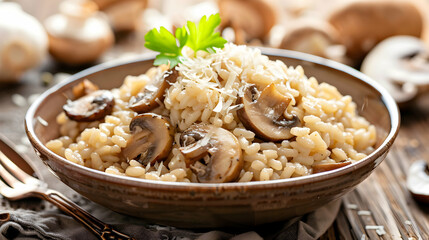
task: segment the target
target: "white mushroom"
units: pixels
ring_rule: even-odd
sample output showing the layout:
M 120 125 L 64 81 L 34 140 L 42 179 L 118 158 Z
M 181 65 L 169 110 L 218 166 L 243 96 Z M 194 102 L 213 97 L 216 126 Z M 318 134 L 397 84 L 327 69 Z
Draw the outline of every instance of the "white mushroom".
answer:
M 21 7 L 17 3 L 0 2 L 0 81 L 14 81 L 18 80 L 21 74 L 27 70 L 37 66 L 43 60 L 47 53 L 48 39 L 45 31 L 40 23 L 32 16 L 22 11 Z
M 429 68 L 428 51 L 424 43 L 418 38 L 410 36 L 397 36 L 386 39 L 379 44 L 367 55 L 362 64 L 361 71 L 382 84 L 392 95 L 400 106 L 404 106 L 412 100 L 429 85 Z
M 198 181 L 205 183 L 219 183 L 235 181 L 238 177 L 243 166 L 243 160 L 241 147 L 236 137 L 229 131 L 222 128 L 211 125 L 203 124 L 195 124 L 183 132 L 180 137 L 181 148 L 179 149 L 185 158 L 186 163 L 196 175 Z
M 88 63 L 94 61 L 113 44 L 114 39 L 112 31 L 106 20 L 101 13 L 97 12 L 97 8 L 96 4 L 90 1 L 83 0 L 73 1 L 69 0 L 64 2 L 60 6 L 60 13 L 49 17 L 45 22 L 45 27 L 48 33 L 50 43 L 49 48 L 51 54 L 58 60 L 64 63 L 72 65 L 76 65 Z
M 408 171 L 407 180 L 407 185 L 408 189 L 416 200 L 425 203 L 429 203 L 429 169 L 426 161 L 420 160 L 422 161 L 417 161 L 413 163 L 410 167 Z

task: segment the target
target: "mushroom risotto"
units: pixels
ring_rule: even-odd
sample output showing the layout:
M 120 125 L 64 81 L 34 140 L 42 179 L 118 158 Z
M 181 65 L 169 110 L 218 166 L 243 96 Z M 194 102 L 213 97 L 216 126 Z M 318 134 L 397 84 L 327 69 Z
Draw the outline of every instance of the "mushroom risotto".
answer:
M 100 90 L 88 81 L 82 82 L 72 90 L 77 100 L 68 102 L 64 107 L 64 113 L 59 114 L 57 121 L 60 125 L 60 137 L 47 143 L 48 148 L 72 162 L 112 174 L 155 180 L 185 182 L 237 182 L 260 181 L 297 177 L 339 168 L 364 158 L 372 151 L 376 140 L 376 128 L 356 113 L 356 106 L 351 97 L 341 95 L 335 87 L 325 83 L 320 83 L 313 77 L 305 76 L 303 68 L 287 66 L 281 61 L 273 61 L 261 54 L 260 50 L 227 43 L 223 49 L 217 49 L 215 53 L 199 51 L 195 54 L 189 49 L 180 63 L 172 71 L 165 65 L 149 69 L 144 75 L 126 77 L 122 86 L 111 90 Z

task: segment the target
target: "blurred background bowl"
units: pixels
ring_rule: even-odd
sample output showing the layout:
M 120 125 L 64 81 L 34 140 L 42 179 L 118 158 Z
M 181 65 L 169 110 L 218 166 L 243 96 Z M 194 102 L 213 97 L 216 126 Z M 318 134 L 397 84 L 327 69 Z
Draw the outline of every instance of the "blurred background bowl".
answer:
M 376 126 L 377 132 L 376 150 L 361 161 L 336 170 L 297 178 L 259 182 L 212 184 L 188 183 L 175 183 L 140 179 L 109 174 L 75 164 L 53 153 L 44 145 L 47 141 L 59 137 L 59 128 L 55 118 L 62 110 L 62 106 L 66 101 L 66 96 L 71 96 L 72 87 L 85 79 L 89 79 L 103 89 L 109 89 L 120 86 L 127 75 L 140 75 L 153 66 L 154 54 L 145 55 L 135 60 L 117 63 L 105 63 L 88 69 L 74 75 L 68 80 L 53 87 L 41 95 L 28 111 L 25 120 L 26 132 L 37 154 L 59 179 L 84 196 L 93 201 L 117 212 L 146 219 L 151 223 L 165 224 L 174 226 L 191 228 L 247 226 L 279 221 L 310 212 L 344 195 L 365 179 L 384 159 L 398 133 L 399 125 L 399 111 L 393 98 L 378 84 L 363 74 L 345 65 L 311 55 L 284 50 L 266 48 L 261 50 L 272 59 L 278 59 L 290 66 L 302 65 L 308 77 L 313 76 L 320 82 L 325 82 L 335 86 L 344 95 L 351 95 L 357 106 L 358 113 Z

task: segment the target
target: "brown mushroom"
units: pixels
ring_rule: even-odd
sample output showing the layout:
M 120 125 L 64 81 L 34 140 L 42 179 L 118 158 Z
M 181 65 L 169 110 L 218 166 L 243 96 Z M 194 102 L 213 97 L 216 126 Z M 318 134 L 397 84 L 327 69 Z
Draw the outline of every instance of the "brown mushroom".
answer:
M 360 0 L 356 1 L 348 1 L 346 4 L 338 5 L 338 8 L 333 10 L 330 16 L 328 16 L 328 21 L 338 30 L 340 42 L 346 46 L 348 56 L 359 63 L 367 53 L 379 42 L 389 37 L 396 35 L 408 35 L 420 37 L 423 31 L 423 25 L 424 21 L 422 15 L 413 2 L 409 1 L 377 1 Z
M 113 94 L 107 90 L 98 90 L 93 92 L 74 101 L 69 101 L 62 107 L 68 117 L 73 120 L 83 122 L 88 122 L 102 119 L 107 115 L 111 113 L 113 109 L 115 103 Z
M 138 21 L 144 9 L 147 5 L 148 0 L 93 0 L 98 6 L 100 10 L 106 14 L 113 29 L 118 32 L 134 31 L 138 25 Z
M 269 141 L 279 141 L 292 138 L 293 136 L 290 132 L 291 128 L 300 124 L 300 121 L 298 117 L 294 115 L 292 119 L 286 119 L 284 115 L 285 111 L 291 100 L 290 98 L 280 93 L 276 88 L 274 84 L 271 84 L 264 88 L 262 92 L 258 91 L 255 85 L 249 85 L 244 92 L 244 96 L 240 97 L 237 102 L 239 104 L 243 104 L 243 107 L 236 112 L 240 120 L 246 128 L 253 131 L 260 138 Z
M 84 79 L 84 80 L 72 88 L 72 92 L 75 98 L 76 99 L 89 94 L 98 90 L 99 90 L 98 86 L 93 83 L 87 79 Z
M 312 166 L 313 172 L 313 174 L 322 172 L 329 171 L 343 167 L 348 165 L 351 164 L 351 161 L 345 160 L 344 161 L 332 163 L 323 163 L 315 164 Z
M 417 161 L 413 163 L 410 167 L 408 171 L 407 182 L 407 186 L 413 197 L 418 201 L 425 203 L 429 203 L 429 169 L 426 161 L 420 160 L 422 161 Z
M 49 17 L 45 21 L 45 28 L 49 38 L 49 52 L 58 61 L 71 65 L 76 65 L 89 63 L 94 61 L 100 57 L 105 51 L 113 45 L 114 41 L 113 33 L 104 16 L 97 12 L 97 6 L 94 2 L 87 0 L 73 1 L 69 0 L 60 3 L 60 13 Z
M 242 44 L 256 38 L 262 40 L 266 39 L 272 27 L 273 27 L 277 20 L 275 8 L 271 2 L 266 0 L 222 0 L 218 2 L 219 6 L 219 12 L 222 20 L 221 29 L 224 29 L 228 27 L 232 27 L 236 34 L 235 38 L 237 44 Z
M 322 20 L 310 19 L 300 20 L 291 21 L 287 28 L 287 30 L 280 44 L 280 48 L 298 51 L 312 54 L 317 55 L 323 57 L 328 57 L 328 52 L 329 47 L 335 45 L 337 41 L 337 33 L 335 29 L 328 23 Z
M 143 91 L 137 94 L 137 96 L 131 98 L 129 102 L 129 106 L 132 110 L 136 112 L 141 113 L 147 112 L 159 106 L 159 102 L 163 101 L 165 97 L 165 91 L 171 83 L 175 82 L 178 76 L 178 70 L 173 69 L 154 76 L 154 77 L 145 87 Z
M 219 183 L 235 181 L 238 177 L 243 166 L 242 150 L 236 137 L 229 131 L 222 128 L 211 125 L 203 124 L 195 124 L 183 132 L 180 137 L 181 146 L 179 150 L 184 155 L 186 163 L 196 175 L 198 181 L 205 183 Z
M 410 36 L 396 36 L 387 39 L 378 44 L 366 57 L 362 64 L 361 71 L 380 83 L 390 92 L 400 107 L 405 107 L 421 93 L 427 90 L 429 83 L 429 61 L 427 57 L 429 52 L 423 42 L 418 38 Z
M 132 136 L 128 141 L 126 146 L 122 151 L 122 155 L 128 160 L 136 160 L 145 166 L 148 164 L 153 164 L 166 158 L 169 154 L 172 146 L 174 129 L 167 118 L 153 113 L 146 113 L 138 115 L 132 119 L 129 126 Z

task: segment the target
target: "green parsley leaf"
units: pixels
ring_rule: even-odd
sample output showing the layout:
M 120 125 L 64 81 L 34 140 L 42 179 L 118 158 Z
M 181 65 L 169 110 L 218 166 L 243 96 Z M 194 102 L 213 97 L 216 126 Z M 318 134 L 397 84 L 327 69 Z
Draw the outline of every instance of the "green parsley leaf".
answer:
M 214 47 L 218 48 L 222 48 L 227 41 L 221 37 L 219 32 L 215 32 L 216 27 L 220 24 L 221 18 L 220 20 L 219 14 L 209 16 L 208 21 L 206 16 L 203 16 L 197 27 L 194 22 L 187 21 L 187 27 L 189 31 L 189 40 L 186 45 L 195 51 L 201 50 L 206 51 L 213 50 L 214 52 Z
M 162 27 L 161 27 L 159 31 L 157 29 L 153 29 L 146 34 L 145 37 L 145 47 L 152 50 L 167 54 L 168 55 L 179 55 L 181 50 L 177 45 L 175 36 L 170 33 L 166 28 Z
M 214 48 L 222 48 L 227 41 L 220 36 L 220 33 L 214 31 L 219 24 L 221 20 L 218 13 L 209 17 L 203 16 L 198 24 L 188 21 L 186 25 L 177 29 L 174 35 L 162 26 L 159 30 L 155 29 L 150 30 L 145 36 L 145 47 L 152 50 L 161 53 L 155 57 L 154 65 L 169 64 L 171 68 L 177 65 L 181 60 L 181 52 L 184 46 L 188 46 L 195 52 L 201 50 L 209 52 L 214 52 Z

